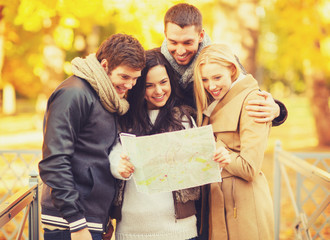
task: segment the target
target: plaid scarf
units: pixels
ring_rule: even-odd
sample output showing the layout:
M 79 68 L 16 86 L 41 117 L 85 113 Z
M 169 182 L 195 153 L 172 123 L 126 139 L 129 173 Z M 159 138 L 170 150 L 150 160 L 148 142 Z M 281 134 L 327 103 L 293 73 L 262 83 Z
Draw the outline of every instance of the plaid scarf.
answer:
M 174 69 L 181 77 L 179 80 L 179 84 L 184 88 L 186 88 L 189 83 L 193 81 L 193 77 L 194 65 L 198 55 L 203 48 L 211 44 L 211 40 L 207 34 L 206 33 L 203 39 L 203 40 L 199 45 L 198 51 L 192 60 L 188 65 L 179 65 L 173 57 L 169 52 L 167 47 L 167 43 L 166 38 L 163 42 L 161 47 L 161 51 L 162 53 L 169 62 Z

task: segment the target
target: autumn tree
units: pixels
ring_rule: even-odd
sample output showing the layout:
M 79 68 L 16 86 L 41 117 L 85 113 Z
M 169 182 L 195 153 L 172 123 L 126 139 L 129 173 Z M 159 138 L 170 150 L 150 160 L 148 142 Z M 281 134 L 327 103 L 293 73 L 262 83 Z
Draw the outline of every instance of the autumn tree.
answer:
M 3 77 L 14 84 L 16 90 L 23 96 L 32 98 L 42 93 L 49 95 L 54 89 L 65 77 L 65 64 L 67 53 L 71 53 L 70 57 L 78 56 L 80 52 L 87 51 L 98 45 L 100 39 L 96 38 L 96 42 L 89 39 L 95 39 L 93 32 L 94 26 L 99 24 L 104 19 L 108 19 L 103 10 L 103 6 L 100 1 L 79 1 L 79 7 L 75 7 L 76 1 L 62 1 L 52 0 L 48 1 L 36 0 L 14 0 L 9 5 L 8 1 L 4 1 L 4 15 L 7 26 L 5 40 L 6 45 L 5 52 L 5 61 Z M 76 39 L 83 39 L 80 43 L 74 44 Z M 74 47 L 79 45 L 79 50 Z M 109 20 L 103 22 L 109 22 Z
M 3 14 L 3 10 L 4 6 L 2 5 L 0 5 L 0 87 L 2 84 L 2 77 L 1 75 L 3 64 L 4 48 L 3 44 L 4 40 L 4 25 Z
M 243 64 L 248 73 L 255 75 L 257 71 L 256 59 L 256 55 L 258 48 L 259 24 L 259 18 L 258 14 L 259 0 L 246 1 L 242 0 L 235 0 L 231 1 L 223 0 L 213 1 L 199 5 L 203 15 L 203 21 L 204 27 L 208 30 L 207 33 L 211 35 L 212 40 L 215 42 L 222 42 L 228 44 L 233 50 Z
M 92 1 L 86 0 L 65 0 L 61 1 L 55 0 L 46 1 L 42 0 L 0 0 L 0 5 L 3 9 L 3 20 L 6 24 L 6 30 L 3 35 L 5 49 L 1 52 L 4 56 L 4 65 L 2 75 L 3 79 L 12 84 L 21 97 L 33 98 L 42 93 L 48 96 L 60 82 L 71 73 L 70 61 L 77 56 L 85 56 L 95 51 L 103 40 L 115 32 L 121 32 L 133 35 L 139 39 L 146 48 L 159 46 L 163 38 L 162 25 L 162 20 L 164 12 L 172 3 L 165 1 L 150 2 L 145 0 L 133 1 L 108 0 L 110 1 L 96 0 Z
M 261 37 L 261 43 L 259 55 L 259 64 L 264 67 L 264 78 L 268 79 L 268 83 L 279 81 L 283 82 L 287 86 L 296 93 L 306 92 L 309 98 L 316 125 L 317 132 L 320 145 L 330 146 L 330 112 L 329 108 L 330 86 L 330 19 L 329 15 L 330 7 L 330 2 L 323 0 L 276 0 L 272 1 L 263 1 L 265 8 L 265 17 L 263 20 L 263 33 Z

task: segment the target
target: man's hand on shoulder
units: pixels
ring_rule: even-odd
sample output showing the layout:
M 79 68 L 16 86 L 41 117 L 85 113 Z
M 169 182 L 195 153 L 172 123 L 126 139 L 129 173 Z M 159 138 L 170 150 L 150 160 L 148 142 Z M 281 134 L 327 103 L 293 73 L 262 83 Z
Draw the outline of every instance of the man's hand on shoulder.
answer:
M 276 103 L 273 98 L 271 94 L 265 91 L 262 91 L 257 93 L 265 99 L 259 100 L 251 100 L 249 101 L 247 106 L 246 107 L 247 112 L 248 110 L 248 115 L 255 118 L 255 122 L 261 123 L 272 122 L 275 118 L 279 116 L 280 112 L 280 107 Z

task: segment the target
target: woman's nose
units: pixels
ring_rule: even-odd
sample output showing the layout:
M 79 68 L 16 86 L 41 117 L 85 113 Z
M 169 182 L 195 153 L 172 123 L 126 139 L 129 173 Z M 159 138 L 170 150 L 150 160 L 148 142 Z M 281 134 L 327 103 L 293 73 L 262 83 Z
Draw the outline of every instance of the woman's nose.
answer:
M 162 89 L 161 86 L 157 85 L 156 84 L 155 91 L 157 93 L 162 93 Z
M 214 90 L 216 87 L 216 85 L 211 81 L 210 80 L 209 86 L 209 90 Z

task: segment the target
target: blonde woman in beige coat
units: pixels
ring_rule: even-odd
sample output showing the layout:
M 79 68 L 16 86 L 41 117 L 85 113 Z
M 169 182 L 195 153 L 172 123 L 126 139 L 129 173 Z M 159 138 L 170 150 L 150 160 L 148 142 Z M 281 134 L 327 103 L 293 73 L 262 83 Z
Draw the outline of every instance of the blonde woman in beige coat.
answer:
M 194 86 L 197 108 L 197 124 L 202 125 L 212 124 L 217 146 L 224 146 L 230 151 L 231 163 L 222 169 L 222 182 L 214 183 L 204 187 L 203 196 L 203 210 L 208 206 L 208 213 L 209 239 L 216 240 L 264 240 L 273 239 L 273 208 L 271 196 L 267 181 L 261 169 L 270 128 L 270 123 L 256 123 L 253 118 L 249 117 L 245 108 L 249 100 L 263 100 L 258 94 L 259 88 L 257 81 L 250 75 L 242 75 L 234 55 L 226 45 L 218 44 L 212 44 L 202 50 L 196 62 L 194 74 L 195 79 Z

